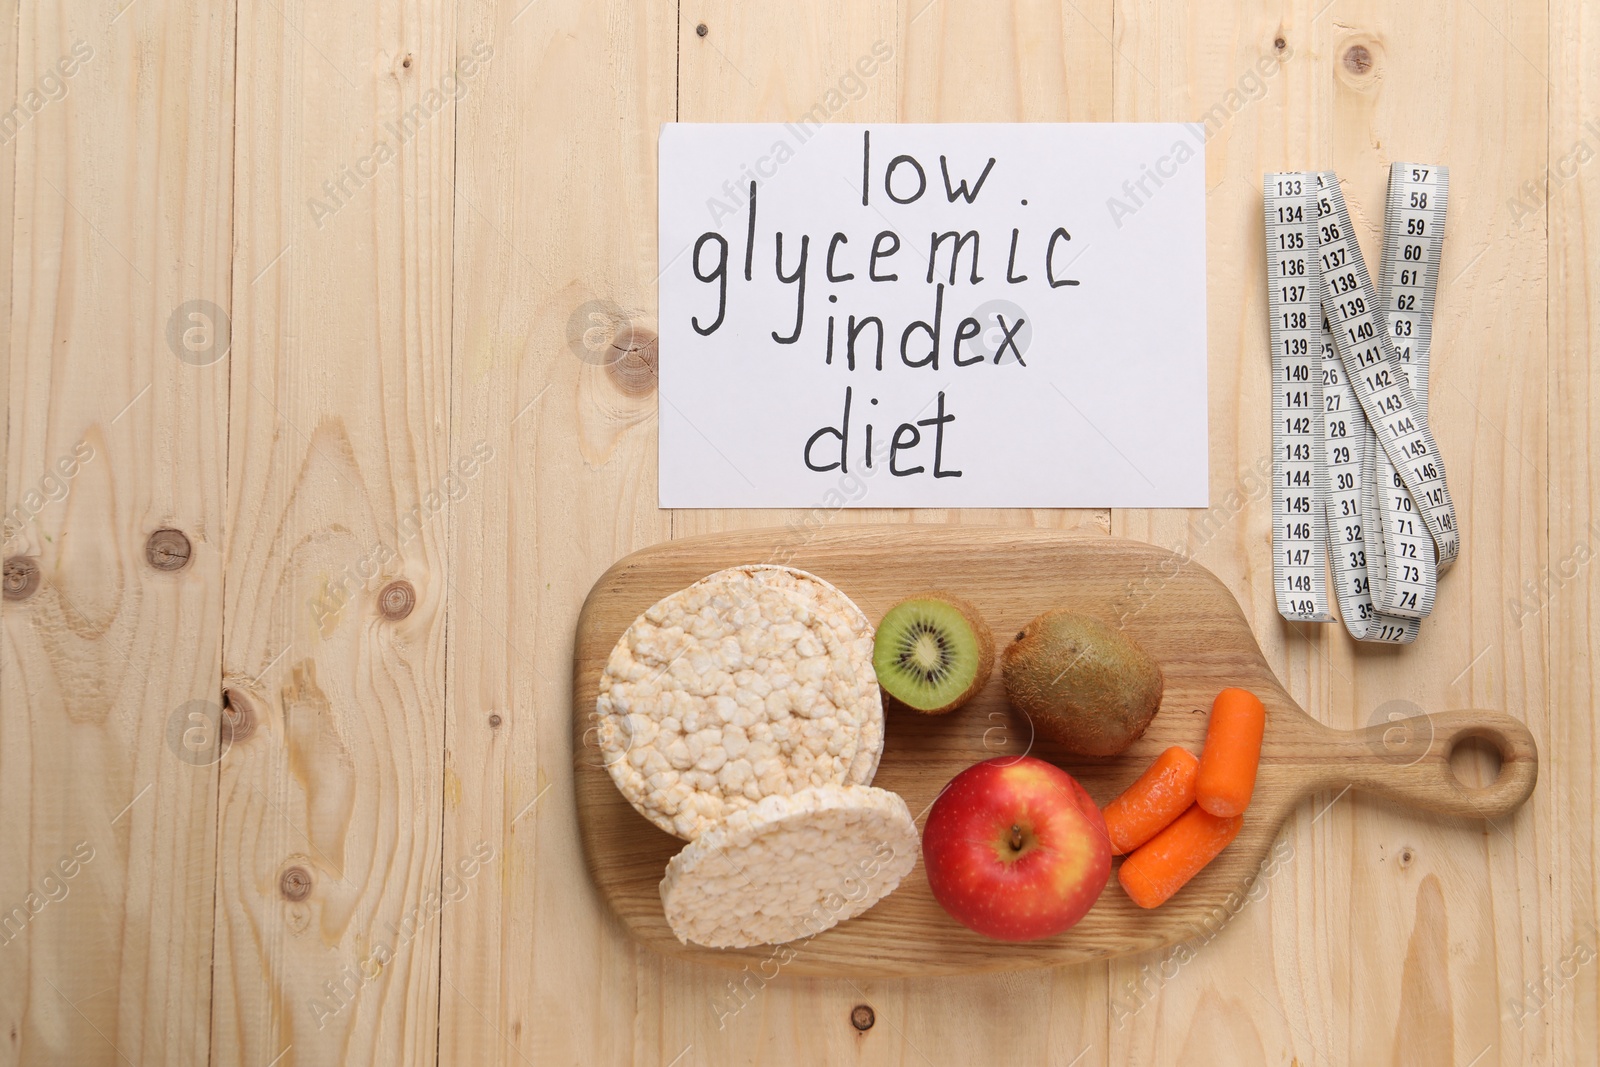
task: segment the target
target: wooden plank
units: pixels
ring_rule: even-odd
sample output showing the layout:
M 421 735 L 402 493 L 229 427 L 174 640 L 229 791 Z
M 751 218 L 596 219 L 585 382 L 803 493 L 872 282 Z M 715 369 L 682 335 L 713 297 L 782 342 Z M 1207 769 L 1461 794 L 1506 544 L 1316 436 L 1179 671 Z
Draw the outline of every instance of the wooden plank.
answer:
M 617 557 L 668 535 L 668 516 L 656 509 L 653 349 L 655 254 L 655 163 L 658 124 L 672 118 L 676 52 L 674 3 L 504 2 L 460 5 L 459 48 L 488 44 L 494 53 L 458 113 L 452 462 L 489 455 L 453 510 L 450 675 L 444 860 L 447 868 L 484 847 L 495 859 L 444 913 L 439 1063 L 471 1064 L 669 1062 L 682 1046 L 658 1047 L 634 1028 L 634 1005 L 649 985 L 637 962 L 644 954 L 627 940 L 584 873 L 573 818 L 568 668 L 577 611 L 590 584 Z
M 904 49 L 895 24 L 895 5 L 883 2 L 851 3 L 835 0 L 819 5 L 771 4 L 758 11 L 727 0 L 717 0 L 683 12 L 679 32 L 678 118 L 685 122 L 791 122 L 809 114 L 828 122 L 895 121 L 897 114 L 897 91 Z M 831 523 L 892 518 L 907 522 L 915 514 L 908 509 L 851 510 L 838 507 L 836 501 L 851 494 L 870 502 L 872 482 L 862 479 L 863 488 L 830 486 L 819 491 L 815 507 L 777 510 L 679 510 L 672 512 L 673 536 L 749 527 L 784 526 L 791 532 L 767 550 L 774 558 L 799 546 Z
M 1466 703 L 1505 710 L 1524 719 L 1548 751 L 1544 642 L 1532 628 L 1518 629 L 1503 608 L 1505 587 L 1544 565 L 1547 504 L 1544 476 L 1524 458 L 1546 452 L 1546 249 L 1540 233 L 1505 234 L 1499 226 L 1505 189 L 1544 166 L 1547 82 L 1523 56 L 1538 53 L 1547 36 L 1543 11 L 1531 10 L 1497 25 L 1500 13 L 1484 10 L 1463 21 L 1448 3 L 1389 8 L 1358 5 L 1333 43 L 1335 85 L 1333 159 L 1349 171 L 1369 255 L 1376 261 L 1388 164 L 1395 159 L 1443 160 L 1460 179 L 1453 184 L 1435 330 L 1431 419 L 1454 481 L 1466 545 L 1463 558 L 1441 583 L 1441 605 L 1407 656 L 1347 647 L 1349 679 L 1335 673 L 1325 708 L 1334 723 L 1341 709 L 1362 724 L 1397 699 L 1431 711 Z M 1348 871 L 1349 914 L 1361 917 L 1361 936 L 1344 920 L 1328 923 L 1347 962 L 1350 988 L 1369 992 L 1339 1009 L 1366 1024 L 1352 1030 L 1346 1054 L 1354 1059 L 1517 1059 L 1518 1035 L 1505 1018 L 1496 972 L 1548 937 L 1542 915 L 1521 905 L 1539 894 L 1550 841 L 1536 832 L 1545 808 L 1533 804 L 1515 817 L 1472 828 L 1405 822 L 1391 812 L 1360 803 L 1329 813 L 1331 835 L 1349 821 L 1351 836 L 1317 857 L 1326 874 Z M 1370 940 L 1397 946 L 1382 956 L 1361 950 Z M 1453 30 L 1441 40 L 1432 28 L 1452 19 Z M 1497 278 L 1520 280 L 1504 293 Z
M 1316 718 L 1324 712 L 1306 680 L 1322 661 L 1272 621 L 1276 616 L 1266 547 L 1269 537 L 1270 409 L 1259 192 L 1262 171 L 1326 163 L 1328 16 L 1314 18 L 1321 2 L 1273 8 L 1191 11 L 1154 2 L 1118 2 L 1117 119 L 1199 122 L 1194 134 L 1204 141 L 1207 191 L 1209 380 L 1211 507 L 1202 512 L 1119 510 L 1113 514 L 1112 531 L 1182 551 L 1217 574 L 1237 596 L 1268 660 L 1291 694 Z M 1228 925 L 1242 928 L 1207 934 L 1181 946 L 1111 962 L 1109 1062 L 1158 1063 L 1183 1055 L 1243 1062 L 1287 1060 L 1295 1045 L 1290 1013 L 1325 1010 L 1335 953 L 1319 950 L 1288 957 L 1298 982 L 1319 995 L 1286 998 L 1260 976 L 1273 974 L 1275 911 L 1295 915 L 1289 872 L 1305 873 L 1311 845 L 1301 814 L 1269 853 L 1256 890 L 1228 902 Z M 1149 595 L 1149 610 L 1163 610 L 1159 581 Z M 1329 1040 L 1321 1018 L 1309 1024 L 1319 1041 Z M 1291 927 L 1282 937 L 1307 936 Z
M 13 262 L 16 249 L 16 231 L 14 215 L 15 193 L 16 130 L 6 133 L 7 127 L 0 126 L 0 292 L 5 298 L 0 301 L 0 409 L 9 411 L 11 352 L 11 317 Z M 19 88 L 15 73 L 18 69 L 18 7 L 21 0 L 0 0 L 0 56 L 11 57 L 12 79 L 0 79 L 0 114 L 9 115 L 18 106 Z M 9 434 L 0 433 L 0 500 L 9 511 L 11 497 L 8 488 L 8 466 Z M 0 527 L 0 557 L 7 551 L 5 530 Z M 4 671 L 4 656 L 0 656 L 0 672 Z
M 41 580 L 34 595 L 0 606 L 5 648 L 0 685 L 0 850 L 9 860 L 0 876 L 0 1063 L 206 1063 L 208 1047 L 217 725 L 219 721 L 227 361 L 201 336 L 190 349 L 169 345 L 169 328 L 215 328 L 229 303 L 233 25 L 231 4 L 150 1 L 131 13 L 115 5 L 26 5 L 0 36 L 16 48 L 16 110 L 6 109 L 7 242 L 5 298 L 9 304 L 6 552 L 36 560 Z M 167 526 L 182 531 L 189 545 L 187 565 L 163 571 L 146 560 L 147 538 Z M 204 300 L 203 322 L 186 318 Z
M 1115 622 L 1159 664 L 1164 683 L 1160 711 L 1126 752 L 1111 758 L 1084 758 L 1043 737 L 1033 739 L 1030 753 L 1068 770 L 1101 806 L 1119 794 L 1171 745 L 1201 749 L 1212 698 L 1235 684 L 1256 693 L 1267 707 L 1267 729 L 1246 824 L 1232 844 L 1175 898 L 1151 912 L 1140 908 L 1117 886 L 1107 890 L 1080 923 L 1061 936 L 1024 943 L 996 943 L 956 925 L 931 896 L 925 870 L 913 870 L 895 892 L 863 915 L 796 943 L 792 959 L 769 947 L 718 950 L 680 944 L 664 918 L 658 887 L 663 869 L 685 843 L 642 818 L 621 794 L 591 733 L 602 674 L 621 635 L 651 605 L 713 572 L 742 564 L 778 532 L 748 531 L 677 540 L 630 555 L 599 578 L 580 618 L 574 664 L 573 746 L 580 753 L 576 800 L 588 868 L 633 937 L 664 954 L 706 966 L 748 970 L 781 966 L 796 975 L 913 977 L 1022 970 L 1150 950 L 1212 932 L 1267 858 L 1284 820 L 1314 791 L 1347 784 L 1384 795 L 1409 811 L 1504 817 L 1525 802 L 1538 775 L 1531 737 L 1516 718 L 1465 709 L 1433 719 L 1434 737 L 1405 765 L 1397 765 L 1382 745 L 1385 728 L 1334 732 L 1305 715 L 1269 669 L 1233 596 L 1214 575 L 1160 548 L 1135 541 L 1001 528 L 851 524 L 820 532 L 790 562 L 837 586 L 875 622 L 912 587 L 936 583 L 973 603 L 1004 644 L 1038 615 L 1066 603 L 1087 614 Z M 874 784 L 902 795 L 913 812 L 925 811 L 959 771 L 994 754 L 994 729 L 1026 735 L 1028 721 L 1009 709 L 998 673 L 968 705 L 946 716 L 888 711 L 887 738 Z M 1494 737 L 1506 767 L 1492 788 L 1464 790 L 1449 767 L 1449 750 L 1467 736 Z M 1142 572 L 1170 575 L 1158 611 L 1142 611 L 1135 581 Z
M 681 34 L 680 117 L 686 121 L 787 121 L 829 102 L 828 91 L 852 88 L 840 80 L 881 40 L 894 54 L 856 93 L 843 92 L 832 121 L 1054 121 L 1111 119 L 1111 3 L 1107 0 L 1064 9 L 1036 2 L 978 3 L 969 0 L 914 0 L 909 4 L 760 8 L 720 3 L 685 11 Z M 1104 966 L 1097 965 L 1023 976 L 984 976 L 911 982 L 835 980 L 749 974 L 734 976 L 676 962 L 654 961 L 652 980 L 660 986 L 640 1008 L 671 1053 L 692 1043 L 700 1055 L 729 1057 L 753 1047 L 764 1061 L 806 1063 L 861 1054 L 867 1062 L 920 1062 L 939 1049 L 1005 1047 L 1022 1060 L 1070 1061 L 1090 1046 L 1103 1047 Z M 849 522 L 995 523 L 1049 526 L 1103 534 L 1110 522 L 1106 511 L 889 509 L 838 510 L 820 507 L 795 511 L 678 511 L 673 514 L 674 536 L 783 524 L 799 531 L 782 549 L 801 547 L 820 529 Z M 851 1009 L 860 1002 L 875 1007 L 878 1023 L 864 1035 L 850 1026 Z M 1102 1053 L 1090 1052 L 1079 1063 L 1101 1062 Z
M 1600 676 L 1594 653 L 1600 641 L 1600 471 L 1600 370 L 1592 357 L 1599 341 L 1600 288 L 1593 270 L 1600 244 L 1600 169 L 1592 165 L 1600 144 L 1594 101 L 1600 96 L 1600 59 L 1593 44 L 1600 32 L 1600 10 L 1576 0 L 1551 4 L 1548 50 L 1527 53 L 1536 63 L 1547 57 L 1551 91 L 1547 156 L 1552 180 L 1531 169 L 1503 194 L 1495 221 L 1502 232 L 1546 231 L 1549 248 L 1548 449 L 1543 455 L 1529 453 L 1533 463 L 1546 466 L 1549 532 L 1543 570 L 1514 576 L 1506 595 L 1509 626 L 1527 631 L 1548 651 L 1547 781 L 1537 811 L 1538 841 L 1520 841 L 1548 879 L 1528 887 L 1526 910 L 1543 924 L 1543 935 L 1518 953 L 1505 952 L 1498 973 L 1507 1048 L 1554 1063 L 1580 1061 L 1597 1047 L 1600 1018 L 1600 839 L 1594 814 L 1600 807 L 1596 754 L 1600 741 L 1594 707 Z
M 451 494 L 448 435 L 451 352 L 451 199 L 454 99 L 477 66 L 456 49 L 453 9 L 430 3 L 376 4 L 361 9 L 249 0 L 239 6 L 234 337 L 223 677 L 242 727 L 221 767 L 213 1060 L 220 1063 L 413 1063 L 433 1060 L 437 1035 L 446 599 L 449 577 L 445 528 Z
M 1338 727 L 1467 704 L 1523 715 L 1544 742 L 1543 651 L 1537 637 L 1515 628 L 1502 610 L 1506 588 L 1542 565 L 1545 503 L 1541 476 L 1521 458 L 1544 452 L 1543 249 L 1535 232 L 1508 234 L 1495 220 L 1505 188 L 1542 167 L 1544 82 L 1517 53 L 1539 54 L 1545 26 L 1531 13 L 1497 28 L 1482 11 L 1461 19 L 1443 5 L 1305 5 L 1196 22 L 1154 4 L 1118 6 L 1128 54 L 1152 77 L 1119 76 L 1119 118 L 1192 118 L 1223 102 L 1230 115 L 1208 142 L 1214 504 L 1229 518 L 1214 536 L 1180 513 L 1117 513 L 1116 531 L 1191 550 L 1239 593 L 1271 662 L 1313 715 Z M 1433 416 L 1466 531 L 1466 556 L 1441 586 L 1440 605 L 1415 647 L 1402 651 L 1355 648 L 1340 628 L 1292 626 L 1277 620 L 1270 585 L 1267 500 L 1232 478 L 1270 457 L 1266 418 L 1268 379 L 1259 244 L 1259 181 L 1262 170 L 1331 165 L 1339 169 L 1369 257 L 1375 265 L 1388 162 L 1399 159 L 1438 160 L 1455 172 L 1435 347 Z M 1518 903 L 1536 895 L 1538 802 L 1515 818 L 1475 829 L 1413 818 L 1332 793 L 1308 806 L 1283 839 L 1283 862 L 1264 871 L 1256 894 L 1266 906 L 1242 906 L 1237 924 L 1165 979 L 1161 957 L 1115 965 L 1113 986 L 1135 1010 L 1118 1047 L 1133 1061 L 1238 1054 L 1360 1061 L 1453 1053 L 1459 1063 L 1506 1044 L 1495 965 L 1546 938 L 1538 915 Z M 1239 78 L 1281 38 L 1297 55 L 1256 102 Z

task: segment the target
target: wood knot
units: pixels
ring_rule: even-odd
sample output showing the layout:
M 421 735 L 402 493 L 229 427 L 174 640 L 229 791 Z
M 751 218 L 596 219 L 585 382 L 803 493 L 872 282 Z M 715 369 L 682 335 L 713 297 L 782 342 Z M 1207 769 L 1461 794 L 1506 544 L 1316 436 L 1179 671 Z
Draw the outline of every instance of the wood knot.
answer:
M 404 57 L 401 64 L 404 69 L 409 69 L 412 65 L 413 60 L 411 55 L 409 54 Z
M 488 720 L 489 726 L 492 728 L 498 728 L 502 723 L 502 717 L 497 713 L 489 715 Z
M 1399 854 L 1398 863 L 1401 869 L 1406 869 L 1413 863 L 1415 856 L 1413 849 L 1408 846 L 1402 849 Z
M 1355 44 L 1345 51 L 1342 62 L 1345 68 L 1355 75 L 1364 75 L 1372 69 L 1374 62 L 1370 51 L 1365 45 Z
M 36 561 L 26 556 L 13 556 L 5 559 L 3 567 L 3 598 L 9 601 L 18 601 L 28 598 L 37 590 L 40 580 L 40 573 Z
M 1281 52 L 1287 47 L 1287 43 L 1284 37 L 1280 36 L 1275 38 L 1273 45 L 1275 50 Z
M 406 618 L 414 609 L 416 598 L 414 588 L 409 581 L 401 579 L 390 582 L 380 591 L 378 600 L 380 611 L 385 618 L 391 621 L 396 621 Z
M 280 892 L 284 898 L 292 902 L 304 901 L 310 894 L 313 886 L 312 876 L 304 867 L 294 866 L 285 870 L 280 876 L 279 885 Z
M 249 737 L 255 729 L 255 714 L 252 703 L 240 690 L 225 688 L 222 695 L 222 711 L 221 734 L 225 747 Z
M 155 531 L 148 537 L 145 549 L 147 562 L 155 569 L 165 571 L 176 571 L 182 569 L 188 563 L 191 553 L 191 545 L 187 536 L 177 529 L 163 528 Z
M 657 386 L 658 338 L 654 332 L 644 327 L 637 327 L 629 323 L 621 326 L 613 337 L 611 359 L 607 364 L 607 370 L 615 385 L 624 393 L 630 396 L 649 395 Z
M 709 33 L 708 27 L 705 23 L 701 23 L 696 26 L 696 34 L 703 38 Z
M 872 1028 L 875 1023 L 875 1011 L 871 1006 L 863 1003 L 857 1005 L 852 1009 L 850 1017 L 851 1024 L 860 1032 L 864 1032 Z

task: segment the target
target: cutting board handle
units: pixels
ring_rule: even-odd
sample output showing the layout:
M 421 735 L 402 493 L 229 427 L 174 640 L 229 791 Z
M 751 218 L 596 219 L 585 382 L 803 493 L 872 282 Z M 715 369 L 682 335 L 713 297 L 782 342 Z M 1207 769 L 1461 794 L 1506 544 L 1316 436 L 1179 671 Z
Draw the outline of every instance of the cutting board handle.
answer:
M 1314 759 L 1308 749 L 1288 757 L 1288 762 L 1303 762 L 1307 791 L 1352 787 L 1437 813 L 1473 818 L 1494 819 L 1511 814 L 1527 800 L 1537 781 L 1538 755 L 1535 739 L 1524 724 L 1508 715 L 1484 710 L 1462 710 L 1406 718 L 1356 731 L 1327 730 L 1328 738 L 1318 741 Z M 1481 788 L 1458 779 L 1449 762 L 1457 746 L 1472 738 L 1482 739 L 1498 752 L 1502 767 L 1493 782 Z

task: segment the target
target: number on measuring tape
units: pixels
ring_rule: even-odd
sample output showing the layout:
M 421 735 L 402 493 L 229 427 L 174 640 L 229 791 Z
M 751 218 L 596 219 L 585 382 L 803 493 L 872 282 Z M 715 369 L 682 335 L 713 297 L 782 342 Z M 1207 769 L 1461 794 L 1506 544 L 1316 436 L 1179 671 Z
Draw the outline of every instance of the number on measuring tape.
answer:
M 1459 551 L 1459 535 L 1442 465 L 1426 419 L 1427 365 L 1448 190 L 1448 172 L 1432 165 L 1396 164 L 1391 168 L 1380 289 L 1373 289 L 1333 172 L 1292 172 L 1265 176 L 1264 191 L 1274 392 L 1274 580 L 1280 613 L 1298 621 L 1328 621 L 1325 575 L 1330 564 L 1346 628 L 1359 640 L 1409 643 L 1434 604 L 1437 574 Z M 1302 399 L 1316 404 L 1309 427 L 1293 414 Z M 1312 521 L 1298 521 L 1310 484 Z M 1299 539 L 1310 535 L 1321 550 L 1305 550 Z M 1306 391 L 1295 387 L 1306 376 L 1313 381 Z

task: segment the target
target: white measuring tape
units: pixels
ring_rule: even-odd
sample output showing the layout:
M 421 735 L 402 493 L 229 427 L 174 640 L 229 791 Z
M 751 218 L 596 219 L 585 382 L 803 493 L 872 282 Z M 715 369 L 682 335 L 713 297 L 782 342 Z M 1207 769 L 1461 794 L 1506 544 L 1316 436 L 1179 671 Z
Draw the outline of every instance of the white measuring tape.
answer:
M 1440 459 L 1426 419 L 1429 349 L 1448 194 L 1448 171 L 1440 167 L 1398 163 L 1391 166 L 1379 291 L 1374 291 L 1333 172 L 1289 172 L 1264 176 L 1264 207 L 1273 373 L 1273 568 L 1279 611 L 1295 621 L 1331 622 L 1325 583 L 1330 560 L 1343 621 L 1357 640 L 1410 643 L 1433 605 L 1438 575 L 1459 553 L 1459 531 Z

